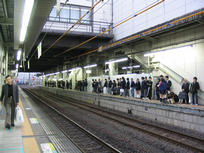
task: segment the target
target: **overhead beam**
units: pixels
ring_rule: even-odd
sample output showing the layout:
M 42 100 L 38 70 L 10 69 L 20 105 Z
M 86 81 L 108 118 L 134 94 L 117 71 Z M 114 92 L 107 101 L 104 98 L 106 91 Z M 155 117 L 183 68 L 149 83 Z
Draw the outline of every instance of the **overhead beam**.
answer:
M 13 18 L 0 18 L 0 25 L 13 25 Z
M 6 1 L 7 0 L 3 0 L 3 5 L 4 9 L 5 17 L 8 18 L 8 14 Z

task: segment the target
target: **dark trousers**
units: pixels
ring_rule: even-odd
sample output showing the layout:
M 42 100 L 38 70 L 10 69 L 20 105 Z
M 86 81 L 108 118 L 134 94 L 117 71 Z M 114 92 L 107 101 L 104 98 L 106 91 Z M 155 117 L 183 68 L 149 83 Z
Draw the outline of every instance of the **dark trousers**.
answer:
M 192 93 L 192 104 L 198 104 L 198 97 L 197 93 Z
M 187 96 L 186 95 L 186 99 L 183 99 L 183 103 L 189 104 L 189 97 L 188 92 L 186 92 Z
M 5 125 L 10 124 L 8 125 L 13 124 L 14 124 L 15 110 L 15 105 L 12 97 L 9 97 L 5 102 L 4 107 L 5 105 L 6 114 Z
M 148 97 L 151 101 L 152 97 L 152 88 L 148 88 Z
M 129 97 L 129 89 L 125 89 L 125 97 Z
M 144 96 L 144 89 L 141 89 L 141 98 L 145 97 Z

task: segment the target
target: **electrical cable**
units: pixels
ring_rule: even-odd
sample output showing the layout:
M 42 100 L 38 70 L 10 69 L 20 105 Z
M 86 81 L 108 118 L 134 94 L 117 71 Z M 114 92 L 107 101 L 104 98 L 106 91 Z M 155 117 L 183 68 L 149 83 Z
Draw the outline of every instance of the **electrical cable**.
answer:
M 134 15 L 133 15 L 130 17 L 129 17 L 123 21 L 108 29 L 102 32 L 95 36 L 94 36 L 91 38 L 75 46 L 72 46 L 74 47 L 68 49 L 61 53 L 54 56 L 55 57 L 62 55 L 68 52 L 81 46 L 87 43 L 100 36 L 107 32 L 108 32 L 119 26 L 124 23 L 125 23 L 135 17 L 147 11 L 161 3 L 165 1 L 166 0 L 161 0 L 148 7 L 139 12 Z
M 89 10 L 90 11 L 88 11 L 81 17 L 67 30 L 59 37 L 57 39 L 51 46 L 47 48 L 44 52 L 45 53 L 50 49 L 58 42 L 60 41 L 58 40 L 60 40 L 70 31 L 71 31 L 72 28 L 74 28 L 74 26 L 78 24 L 85 16 L 92 12 L 92 11 L 99 3 L 103 1 L 104 0 L 100 0 L 92 6 Z
M 66 0 L 66 1 L 60 9 L 59 12 L 60 13 L 62 9 L 66 4 L 67 6 L 67 4 L 69 0 Z M 29 61 L 34 55 L 37 50 L 37 46 L 33 53 L 28 60 Z M 43 37 L 40 42 L 42 42 L 45 38 L 48 32 L 48 30 L 43 36 Z M 49 28 L 49 30 L 50 30 L 53 24 L 56 20 L 56 18 L 54 22 L 53 20 Z

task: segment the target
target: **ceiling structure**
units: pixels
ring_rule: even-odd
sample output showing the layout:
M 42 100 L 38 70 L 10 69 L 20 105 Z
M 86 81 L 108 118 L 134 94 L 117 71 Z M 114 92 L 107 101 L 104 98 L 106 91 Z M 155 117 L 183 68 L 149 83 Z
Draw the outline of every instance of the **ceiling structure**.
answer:
M 23 46 L 22 45 L 19 41 L 20 31 L 22 20 L 22 16 L 24 8 L 24 0 L 15 0 L 14 5 L 14 49 L 16 50 L 20 48 L 23 48 L 25 52 L 25 55 L 28 56 L 28 55 L 33 47 L 33 46 L 40 34 L 42 30 L 48 16 L 52 8 L 55 3 L 55 0 L 36 0 L 34 1 L 34 5 L 32 11 L 32 12 L 29 23 L 25 40 Z
M 9 65 L 8 68 L 11 69 L 13 68 L 15 63 L 11 62 L 13 61 L 12 58 L 14 57 L 13 46 L 14 36 L 13 38 L 14 32 L 14 27 L 13 23 L 14 13 L 14 0 L 0 0 L 0 37 L 2 38 L 3 44 L 5 48 L 6 51 L 8 51 L 9 57 L 10 57 L 8 65 Z

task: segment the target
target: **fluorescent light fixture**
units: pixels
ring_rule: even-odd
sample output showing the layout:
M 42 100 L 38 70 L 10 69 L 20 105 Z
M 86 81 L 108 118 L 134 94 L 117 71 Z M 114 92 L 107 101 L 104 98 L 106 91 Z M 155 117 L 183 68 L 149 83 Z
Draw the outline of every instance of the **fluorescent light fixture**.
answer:
M 134 65 L 133 68 L 140 68 L 140 65 Z
M 16 64 L 16 69 L 18 69 L 19 65 L 20 64 Z
M 25 39 L 26 34 L 28 25 L 30 18 L 34 2 L 34 0 L 25 0 L 23 15 L 20 34 L 20 42 L 23 42 Z
M 20 50 L 18 50 L 17 53 L 17 57 L 16 58 L 18 62 L 20 60 L 22 51 Z
M 89 65 L 82 67 L 85 69 L 95 67 L 97 67 L 97 64 L 91 64 L 93 65 Z
M 89 74 L 93 71 L 90 70 L 86 70 L 86 73 Z
M 65 70 L 61 71 L 61 73 L 65 73 L 69 71 L 68 70 Z
M 67 71 L 73 71 L 81 69 L 81 67 L 75 67 L 77 68 L 73 68 Z
M 127 69 L 140 68 L 140 65 L 133 65 L 135 66 L 122 67 L 123 70 Z
M 127 58 L 123 58 L 119 59 L 106 62 L 105 63 L 105 64 L 109 64 L 121 62 L 126 61 L 129 59 Z
M 145 54 L 144 53 L 144 57 L 152 56 L 158 54 L 162 52 L 173 51 L 180 51 L 185 49 L 186 50 L 190 49 L 192 46 L 193 45 L 190 45 L 186 46 L 175 48 L 163 50 L 153 52 Z
M 61 73 L 59 72 L 55 72 L 54 75 Z

